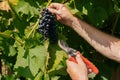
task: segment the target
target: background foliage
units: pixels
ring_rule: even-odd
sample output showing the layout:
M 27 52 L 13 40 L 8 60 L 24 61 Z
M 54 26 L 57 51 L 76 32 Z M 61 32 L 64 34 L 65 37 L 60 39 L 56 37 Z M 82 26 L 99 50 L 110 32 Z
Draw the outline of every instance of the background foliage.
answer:
M 3 8 L 1 8 L 2 4 L 0 7 L 0 60 L 0 79 L 7 80 L 60 80 L 70 80 L 70 78 L 66 71 L 66 63 L 65 61 L 67 57 L 66 53 L 65 53 L 59 48 L 57 44 L 50 44 L 48 40 L 44 42 L 41 41 L 41 34 L 37 31 L 39 20 L 39 11 L 38 9 L 42 10 L 42 8 L 47 6 L 52 2 L 56 2 L 63 3 L 68 6 L 73 14 L 78 17 L 97 28 L 111 35 L 115 36 L 120 37 L 120 1 L 118 0 L 65 0 L 7 0 L 0 0 L 1 1 L 0 3 L 6 1 L 7 9 L 6 6 Z M 112 73 L 118 64 L 118 63 L 108 59 L 101 55 L 95 50 L 71 29 L 68 27 L 57 22 L 57 30 L 59 39 L 61 39 L 66 40 L 66 41 L 69 45 L 70 46 L 76 49 L 81 51 L 82 54 L 90 60 L 99 68 L 100 72 L 93 80 L 110 80 Z

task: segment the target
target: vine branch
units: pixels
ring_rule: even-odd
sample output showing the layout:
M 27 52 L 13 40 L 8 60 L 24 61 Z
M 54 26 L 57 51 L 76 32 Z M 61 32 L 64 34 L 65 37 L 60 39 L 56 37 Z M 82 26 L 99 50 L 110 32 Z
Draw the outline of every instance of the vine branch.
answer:
M 15 40 L 21 44 L 19 45 L 23 45 L 25 44 L 21 41 L 15 38 L 11 35 L 10 35 L 3 33 L 0 32 L 0 36 L 1 35 L 7 38 L 11 38 Z
M 48 2 L 46 6 L 47 8 L 49 5 L 52 1 L 53 0 L 48 0 Z
M 75 9 L 77 9 L 76 6 L 75 0 L 73 0 L 74 8 Z
M 32 33 L 33 33 L 37 26 L 39 22 L 39 18 L 37 21 L 33 26 L 32 30 L 28 33 L 27 38 L 29 38 Z

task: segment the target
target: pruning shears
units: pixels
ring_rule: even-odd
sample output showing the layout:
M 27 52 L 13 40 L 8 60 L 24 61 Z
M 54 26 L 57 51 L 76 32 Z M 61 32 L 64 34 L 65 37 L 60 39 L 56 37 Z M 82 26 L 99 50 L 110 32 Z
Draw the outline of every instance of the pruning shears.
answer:
M 92 73 L 96 75 L 97 73 L 98 75 L 99 71 L 95 65 L 86 58 L 83 56 L 82 55 L 80 52 L 81 51 L 74 50 L 76 49 L 70 48 L 67 44 L 67 43 L 62 40 L 58 40 L 58 44 L 60 48 L 66 52 L 70 57 L 67 59 L 74 62 L 78 64 L 78 62 L 77 62 L 75 57 L 77 56 L 75 55 L 80 55 L 80 57 L 81 57 L 83 61 L 86 65 L 88 69 L 88 74 Z

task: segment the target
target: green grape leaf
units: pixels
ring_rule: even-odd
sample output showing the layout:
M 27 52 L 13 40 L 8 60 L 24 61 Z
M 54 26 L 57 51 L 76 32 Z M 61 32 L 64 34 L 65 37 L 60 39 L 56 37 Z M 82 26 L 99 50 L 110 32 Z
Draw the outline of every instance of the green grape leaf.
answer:
M 47 72 L 51 72 L 55 70 L 56 70 L 56 69 L 61 61 L 64 59 L 62 58 L 66 56 L 66 53 L 62 50 L 60 49 L 58 45 L 51 45 L 50 47 L 49 45 L 49 49 L 50 57 L 51 57 L 50 60 L 52 62 L 49 62 L 51 69 Z M 51 66 L 51 64 L 52 64 L 52 65 Z
M 43 72 L 41 70 L 34 79 L 35 80 L 42 80 L 43 74 Z
M 41 70 L 44 69 L 46 61 L 46 52 L 47 52 L 44 46 L 37 46 L 35 47 L 30 49 L 26 49 L 25 51 L 24 47 L 18 47 L 18 54 L 16 63 L 14 67 L 18 74 L 18 75 L 26 77 L 28 77 L 33 78 L 38 72 L 40 68 Z M 25 72 L 26 71 L 28 72 Z M 26 73 L 23 73 L 24 72 Z
M 79 10 L 75 9 L 71 9 L 72 14 L 75 14 L 79 12 Z
M 107 77 L 103 76 L 101 76 L 102 80 L 109 80 Z
M 49 76 L 50 75 L 45 73 L 44 76 L 44 80 L 50 80 Z
M 54 76 L 50 78 L 52 79 L 50 80 L 59 80 L 60 76 Z
M 19 66 L 26 67 L 28 64 L 27 60 L 28 59 L 24 58 L 25 51 L 24 47 L 18 47 L 18 52 L 16 64 L 15 63 L 14 68 L 18 68 Z
M 28 58 L 24 57 L 25 51 L 24 47 L 20 47 L 22 46 L 18 47 L 18 51 L 17 60 L 14 66 L 15 71 L 17 75 L 21 77 L 21 76 L 24 77 L 33 79 L 33 76 L 31 72 L 28 64 L 29 64 L 28 61 L 29 63 Z
M 18 13 L 23 12 L 21 13 L 25 14 L 29 15 L 28 14 L 32 15 L 32 16 L 40 14 L 39 13 L 38 11 L 35 7 L 34 5 L 34 7 L 32 6 L 34 3 L 32 5 L 27 2 L 23 0 L 19 0 L 17 3 L 17 4 L 12 3 L 12 1 L 10 0 L 12 5 L 14 5 L 15 11 Z
M 12 31 L 8 30 L 7 30 L 3 32 L 0 32 L 0 37 L 6 38 L 10 38 L 10 36 L 12 33 Z
M 11 9 L 12 10 L 14 15 L 13 20 L 13 26 L 17 28 L 18 29 L 20 34 L 24 35 L 24 32 L 27 27 L 30 26 L 30 20 L 34 18 L 35 20 L 33 21 L 35 21 L 37 16 L 39 13 L 39 12 L 36 8 L 35 6 L 31 6 L 33 5 L 23 0 L 18 1 L 14 2 L 14 0 L 9 0 L 9 2 Z
M 83 13 L 81 12 L 77 9 L 71 9 L 72 14 L 76 15 L 77 17 L 82 18 Z
M 29 55 L 30 57 L 29 61 L 30 59 L 30 64 L 29 64 L 31 72 L 34 74 L 34 77 L 37 72 L 38 72 L 39 68 L 42 69 L 45 67 L 46 63 L 47 50 L 46 49 L 44 46 L 37 46 L 34 48 L 30 49 Z
M 16 51 L 15 47 L 11 46 L 9 46 L 10 53 L 7 55 L 12 56 L 14 56 L 15 55 L 17 51 Z
M 94 79 L 96 75 L 95 73 L 91 73 L 87 75 L 89 76 L 88 77 L 92 79 Z
M 39 16 L 41 16 L 36 8 L 40 8 L 42 10 L 43 7 L 48 7 L 48 6 L 51 2 L 55 2 L 64 3 L 76 17 L 78 17 L 83 20 L 92 25 L 98 27 L 106 32 L 111 31 L 115 32 L 114 35 L 119 37 L 120 27 L 119 28 L 120 22 L 119 14 L 120 10 L 119 5 L 119 0 L 66 0 L 15 0 L 2 0 L 4 1 L 0 2 L 0 9 L 5 7 L 9 5 L 10 7 L 11 8 L 7 11 L 0 10 L 0 55 L 3 60 L 4 58 L 5 63 L 11 66 L 7 66 L 14 72 L 12 72 L 9 77 L 8 75 L 4 75 L 4 76 L 0 74 L 0 79 L 5 79 L 9 80 L 15 78 L 15 79 L 19 79 L 23 78 L 27 80 L 66 80 L 70 79 L 70 77 L 67 72 L 66 69 L 66 62 L 67 54 L 62 50 L 61 50 L 57 44 L 50 44 L 49 41 L 43 42 L 39 40 L 43 37 L 42 36 L 37 29 L 39 21 L 38 15 Z M 111 61 L 112 60 L 106 60 L 106 58 L 101 59 L 95 58 L 96 56 L 95 55 L 99 53 L 92 47 L 73 30 L 69 27 L 67 27 L 58 22 L 57 23 L 58 38 L 63 40 L 67 42 L 69 45 L 71 47 L 82 52 L 87 58 L 93 61 L 99 69 L 100 73 L 98 75 L 94 76 L 93 74 L 87 76 L 95 80 L 110 80 L 113 70 L 117 67 L 117 62 L 115 66 Z M 8 5 L 4 4 L 3 6 L 1 3 L 5 1 Z
M 57 51 L 55 54 L 56 58 L 54 63 L 52 69 L 49 70 L 49 72 L 56 70 L 56 69 L 61 61 L 62 61 L 64 56 L 63 53 L 65 52 L 61 51 Z

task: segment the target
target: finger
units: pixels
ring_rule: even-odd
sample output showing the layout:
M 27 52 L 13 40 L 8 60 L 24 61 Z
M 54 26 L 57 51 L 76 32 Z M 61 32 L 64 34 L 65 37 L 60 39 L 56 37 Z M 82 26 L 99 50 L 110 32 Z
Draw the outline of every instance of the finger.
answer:
M 70 68 L 72 68 L 77 64 L 72 61 L 66 60 L 67 67 Z
M 50 12 L 54 13 L 52 14 L 60 15 L 62 13 L 59 11 L 55 9 L 49 8 L 48 8 Z
M 52 8 L 48 8 L 49 11 L 54 14 L 57 14 L 57 10 Z
M 70 63 L 69 64 L 69 60 L 66 60 L 67 67 L 67 71 L 69 74 L 69 68 L 68 67 Z
M 76 54 L 76 59 L 78 63 L 79 64 L 83 64 L 84 63 L 82 59 L 79 54 L 77 56 Z
M 60 19 L 62 18 L 58 15 L 56 15 L 58 21 L 62 20 Z
M 67 58 L 66 63 L 69 68 L 69 65 L 71 65 L 71 60 L 70 62 Z
M 67 58 L 66 63 L 68 67 L 70 63 L 70 62 Z
M 52 3 L 48 6 L 51 8 L 58 9 L 56 10 L 61 9 L 59 8 L 65 5 L 58 3 Z

